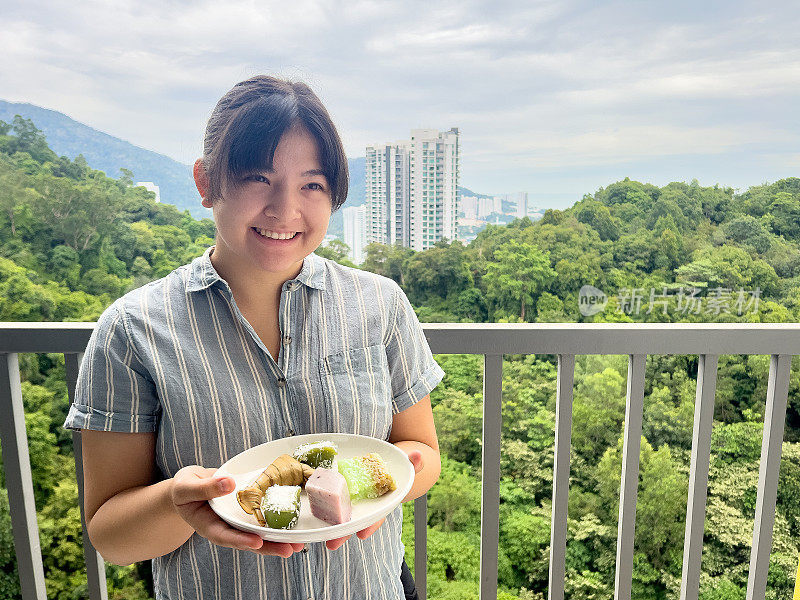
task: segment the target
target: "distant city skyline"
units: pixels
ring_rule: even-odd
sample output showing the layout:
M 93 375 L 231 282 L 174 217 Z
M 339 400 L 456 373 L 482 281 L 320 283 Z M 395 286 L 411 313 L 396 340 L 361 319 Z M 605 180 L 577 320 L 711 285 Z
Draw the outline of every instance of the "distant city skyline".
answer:
M 204 124 L 218 98 L 237 81 L 262 72 L 306 81 L 319 95 L 341 131 L 348 157 L 363 156 L 363 147 L 378 140 L 401 139 L 409 129 L 458 124 L 463 139 L 461 185 L 477 192 L 499 194 L 528 189 L 531 204 L 564 207 L 624 177 L 661 185 L 677 180 L 742 189 L 800 173 L 800 4 L 786 0 L 768 4 L 742 0 L 704 3 L 569 0 L 491 4 L 472 1 L 437 3 L 377 3 L 364 0 L 338 5 L 302 0 L 289 4 L 267 1 L 255 7 L 249 0 L 185 3 L 142 1 L 135 5 L 10 0 L 3 4 L 0 98 L 51 108 L 102 131 L 189 164 L 200 154 Z

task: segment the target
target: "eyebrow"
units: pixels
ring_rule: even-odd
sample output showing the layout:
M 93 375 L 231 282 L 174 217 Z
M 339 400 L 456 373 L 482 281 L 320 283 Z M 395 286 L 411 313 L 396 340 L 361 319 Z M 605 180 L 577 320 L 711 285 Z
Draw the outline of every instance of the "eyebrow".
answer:
M 306 171 L 301 174 L 303 177 L 316 175 L 325 176 L 325 172 L 321 169 L 312 169 Z M 275 173 L 274 169 L 268 168 L 261 169 L 257 169 L 252 172 L 255 173 L 262 172 L 268 174 L 273 174 Z

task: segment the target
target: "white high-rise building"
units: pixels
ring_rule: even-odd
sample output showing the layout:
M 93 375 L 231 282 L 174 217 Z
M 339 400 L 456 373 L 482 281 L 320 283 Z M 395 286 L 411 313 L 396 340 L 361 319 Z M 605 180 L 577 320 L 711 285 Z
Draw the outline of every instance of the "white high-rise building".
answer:
M 517 200 L 517 217 L 522 218 L 526 217 L 528 214 L 528 196 L 527 192 L 519 192 L 516 194 Z
M 443 133 L 433 129 L 416 129 L 411 131 L 411 140 L 370 146 L 366 150 L 366 219 L 367 243 L 375 241 L 386 244 L 398 243 L 419 251 L 427 249 L 441 238 L 458 239 L 458 190 L 460 165 L 459 129 L 453 128 Z
M 479 199 L 478 218 L 483 218 L 487 217 L 494 212 L 497 212 L 494 210 L 495 204 L 493 198 L 488 198 L 484 197 Z
M 137 182 L 135 187 L 143 187 L 149 191 L 153 192 L 155 195 L 155 202 L 160 203 L 160 187 L 153 182 Z
M 466 219 L 476 219 L 478 212 L 478 197 L 472 196 L 462 196 L 460 199 L 460 210 Z
M 377 242 L 385 244 L 400 244 L 406 246 L 410 246 L 410 213 L 407 208 L 409 193 L 409 150 L 406 141 L 393 144 L 385 144 L 370 146 L 366 148 L 365 175 L 365 213 L 366 243 Z
M 366 209 L 364 205 L 355 207 L 347 207 L 342 209 L 343 217 L 344 241 L 350 248 L 349 256 L 354 263 L 358 265 L 362 263 L 364 259 L 364 252 L 366 244 Z
M 503 199 L 500 195 L 493 198 L 493 208 L 492 212 L 499 214 L 503 214 L 503 204 L 502 206 Z
M 529 208 L 528 197 L 528 192 L 517 192 L 515 193 L 505 195 L 505 200 L 515 205 L 516 207 L 515 216 L 519 218 L 523 218 L 528 215 Z

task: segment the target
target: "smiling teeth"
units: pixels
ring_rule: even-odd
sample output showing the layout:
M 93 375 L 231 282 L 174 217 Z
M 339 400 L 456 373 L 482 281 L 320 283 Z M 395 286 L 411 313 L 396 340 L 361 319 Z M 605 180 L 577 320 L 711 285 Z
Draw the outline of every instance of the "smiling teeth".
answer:
M 294 237 L 297 232 L 291 233 L 276 233 L 265 229 L 255 228 L 258 233 L 265 237 L 276 239 L 290 239 Z

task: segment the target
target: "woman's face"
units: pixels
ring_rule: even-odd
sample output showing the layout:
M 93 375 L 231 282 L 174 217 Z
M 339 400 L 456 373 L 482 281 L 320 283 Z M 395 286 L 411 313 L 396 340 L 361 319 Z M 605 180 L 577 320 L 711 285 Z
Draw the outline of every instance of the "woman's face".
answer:
M 207 199 L 202 200 L 204 206 L 213 208 L 217 234 L 214 259 L 225 267 L 226 275 L 258 276 L 267 272 L 277 275 L 283 280 L 294 278 L 302 268 L 303 259 L 320 245 L 326 234 L 332 209 L 331 194 L 329 183 L 323 173 L 316 140 L 302 125 L 296 124 L 286 131 L 276 148 L 271 171 L 265 170 L 244 176 L 237 187 L 228 186 L 222 191 L 223 199 L 212 203 Z M 273 239 L 274 234 L 295 234 L 291 239 Z

